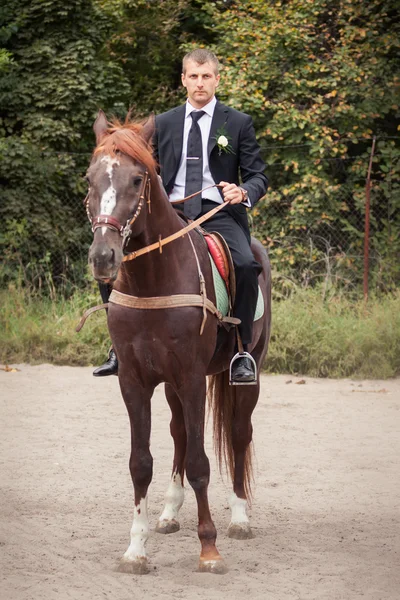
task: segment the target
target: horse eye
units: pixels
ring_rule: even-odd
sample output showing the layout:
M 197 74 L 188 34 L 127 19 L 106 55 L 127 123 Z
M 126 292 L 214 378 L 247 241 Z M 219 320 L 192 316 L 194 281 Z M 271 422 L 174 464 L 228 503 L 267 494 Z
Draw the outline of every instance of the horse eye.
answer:
M 133 182 L 134 186 L 137 187 L 141 184 L 142 180 L 142 177 L 138 176 L 136 177 L 134 177 Z

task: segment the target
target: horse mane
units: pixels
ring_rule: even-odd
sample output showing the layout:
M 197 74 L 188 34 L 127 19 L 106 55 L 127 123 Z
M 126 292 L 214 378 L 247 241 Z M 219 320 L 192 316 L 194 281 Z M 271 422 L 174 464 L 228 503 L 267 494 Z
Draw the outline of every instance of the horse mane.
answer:
M 123 123 L 115 117 L 108 123 L 108 127 L 95 149 L 93 153 L 94 156 L 103 153 L 114 156 L 118 153 L 123 153 L 154 173 L 157 164 L 152 152 L 152 144 L 146 141 L 142 136 L 143 127 L 146 121 L 131 121 L 129 112 Z

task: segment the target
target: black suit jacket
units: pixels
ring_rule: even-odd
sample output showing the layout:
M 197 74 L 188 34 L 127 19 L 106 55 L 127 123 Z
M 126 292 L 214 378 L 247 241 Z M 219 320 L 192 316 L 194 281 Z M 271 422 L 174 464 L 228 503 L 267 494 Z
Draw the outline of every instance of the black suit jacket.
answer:
M 268 179 L 264 173 L 265 165 L 261 157 L 251 117 L 217 101 L 212 121 L 208 143 L 208 156 L 210 171 L 215 182 L 225 181 L 239 185 L 246 189 L 252 206 L 265 194 L 268 186 Z M 167 193 L 171 193 L 179 166 L 182 152 L 185 112 L 185 104 L 155 117 L 156 126 L 154 138 L 154 150 L 156 158 L 160 166 L 160 174 Z M 246 207 L 242 204 L 227 206 L 229 213 L 248 231 Z M 219 152 L 216 140 L 216 132 L 222 127 L 228 138 L 234 153 Z

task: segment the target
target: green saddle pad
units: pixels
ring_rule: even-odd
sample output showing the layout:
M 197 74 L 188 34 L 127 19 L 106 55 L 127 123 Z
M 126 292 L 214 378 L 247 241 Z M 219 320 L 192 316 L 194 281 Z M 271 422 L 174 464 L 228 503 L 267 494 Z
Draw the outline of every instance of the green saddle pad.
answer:
M 216 298 L 216 304 L 218 309 L 222 314 L 223 316 L 227 316 L 229 308 L 228 295 L 225 283 L 220 274 L 216 266 L 212 257 L 209 252 L 209 256 L 212 268 L 214 285 L 215 292 Z M 264 312 L 264 301 L 262 293 L 260 287 L 258 289 L 258 296 L 256 309 L 254 318 L 254 322 L 258 320 L 263 316 Z

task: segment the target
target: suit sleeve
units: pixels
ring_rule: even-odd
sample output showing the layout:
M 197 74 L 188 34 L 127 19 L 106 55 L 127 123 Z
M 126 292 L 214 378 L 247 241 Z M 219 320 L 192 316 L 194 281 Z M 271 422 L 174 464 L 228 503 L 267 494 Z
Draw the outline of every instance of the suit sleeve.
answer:
M 255 131 L 251 117 L 247 115 L 240 130 L 239 151 L 239 165 L 242 182 L 242 187 L 247 190 L 250 202 L 252 207 L 256 204 L 259 199 L 265 195 L 268 187 L 268 179 L 264 172 L 266 166 L 261 157 L 259 146 L 256 139 Z

